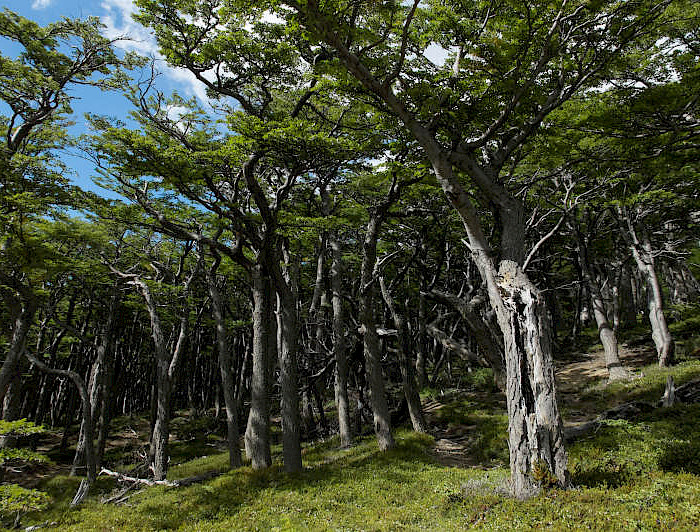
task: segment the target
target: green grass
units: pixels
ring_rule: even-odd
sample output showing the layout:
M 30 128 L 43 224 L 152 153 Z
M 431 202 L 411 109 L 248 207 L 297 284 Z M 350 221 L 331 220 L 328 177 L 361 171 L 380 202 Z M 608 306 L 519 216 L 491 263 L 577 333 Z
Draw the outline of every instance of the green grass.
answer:
M 41 487 L 52 498 L 49 509 L 25 517 L 22 526 L 55 521 L 60 530 L 461 530 L 468 528 L 500 530 L 527 530 L 543 528 L 579 530 L 693 530 L 700 518 L 700 405 L 678 405 L 666 410 L 657 410 L 630 421 L 607 421 L 601 428 L 567 447 L 574 490 L 547 490 L 527 501 L 514 500 L 503 493 L 507 470 L 506 420 L 499 395 L 474 388 L 431 395 L 443 405 L 435 413 L 437 423 L 445 429 L 461 430 L 469 436 L 467 446 L 472 466 L 464 469 L 441 466 L 431 456 L 432 437 L 403 430 L 397 432 L 397 449 L 380 454 L 373 438 L 360 439 L 352 449 L 340 450 L 335 438 L 303 448 L 305 471 L 292 475 L 283 472 L 278 462 L 267 471 L 255 472 L 248 467 L 226 472 L 211 481 L 184 488 L 148 488 L 134 494 L 125 505 L 100 505 L 98 497 L 111 491 L 115 481 L 101 477 L 90 499 L 77 511 L 67 508 L 79 479 L 58 476 Z M 632 400 L 657 401 L 670 372 L 679 384 L 700 376 L 700 361 L 694 360 L 669 369 L 646 367 L 642 379 L 590 389 L 582 393 L 602 411 L 614 404 Z M 180 478 L 212 471 L 227 471 L 227 454 L 209 450 L 206 457 L 194 458 L 170 469 L 169 478 Z M 195 438 L 190 451 L 203 452 Z M 184 459 L 188 442 L 182 442 Z

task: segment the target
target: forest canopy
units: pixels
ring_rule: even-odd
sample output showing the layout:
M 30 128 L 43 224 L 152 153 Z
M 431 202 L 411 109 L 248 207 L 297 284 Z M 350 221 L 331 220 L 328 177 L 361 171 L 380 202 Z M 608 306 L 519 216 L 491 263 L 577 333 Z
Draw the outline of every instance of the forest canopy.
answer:
M 351 454 L 373 433 L 378 456 L 404 451 L 396 428 L 421 434 L 414 442 L 446 441 L 441 427 L 477 414 L 444 408 L 438 416 L 427 407 L 437 394 L 484 392 L 504 419 L 490 427 L 504 474 L 497 496 L 526 500 L 548 489 L 567 490 L 582 483 L 576 431 L 609 417 L 632 419 L 612 395 L 583 418 L 569 397 L 589 392 L 585 374 L 572 384 L 564 376 L 582 356 L 597 368 L 602 393 L 632 389 L 644 362 L 660 367 L 665 409 L 700 398 L 691 386 L 677 389 L 671 376 L 698 377 L 700 170 L 700 6 L 691 0 L 577 1 L 333 1 L 135 0 L 134 23 L 157 41 L 158 59 L 126 51 L 131 34 L 112 38 L 98 18 L 64 19 L 43 26 L 6 9 L 0 14 L 0 134 L 0 275 L 2 467 L 31 471 L 47 459 L 36 444 L 57 435 L 56 456 L 82 479 L 70 505 L 93 499 L 98 476 L 177 489 L 212 478 L 206 470 L 180 482 L 168 475 L 188 435 L 226 452 L 226 467 L 299 474 L 314 468 L 313 445 L 327 441 Z M 47 508 L 46 494 L 8 475 L 0 513 L 19 521 L 23 513 Z M 129 113 L 116 117 L 98 104 L 81 118 L 88 127 L 76 133 L 74 105 L 86 90 L 122 94 Z M 138 417 L 145 433 L 129 460 L 113 458 L 118 432 Z M 162 69 L 176 69 L 200 87 L 199 99 L 163 89 Z M 89 161 L 89 174 L 72 179 L 68 151 Z M 655 415 L 661 393 L 656 397 L 633 415 Z M 645 348 L 643 361 L 629 357 L 632 338 Z M 485 446 L 462 449 L 473 460 Z M 482 441 L 490 428 L 475 424 Z

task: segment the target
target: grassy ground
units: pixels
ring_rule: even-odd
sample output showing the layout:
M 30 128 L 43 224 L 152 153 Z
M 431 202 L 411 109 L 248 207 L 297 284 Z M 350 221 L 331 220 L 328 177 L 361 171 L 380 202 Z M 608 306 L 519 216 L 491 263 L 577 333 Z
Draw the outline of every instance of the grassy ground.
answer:
M 115 489 L 114 480 L 101 477 L 90 499 L 77 510 L 69 510 L 68 505 L 79 480 L 58 475 L 42 484 L 53 500 L 46 511 L 25 516 L 23 526 L 44 522 L 63 530 L 453 530 L 472 528 L 503 530 L 529 530 L 535 528 L 583 530 L 695 530 L 700 522 L 700 405 L 679 405 L 667 410 L 656 410 L 631 421 L 608 421 L 600 429 L 568 446 L 574 490 L 547 490 L 527 501 L 513 500 L 503 490 L 508 475 L 506 435 L 507 421 L 503 409 L 503 397 L 492 389 L 489 379 L 478 373 L 459 390 L 432 391 L 425 399 L 435 436 L 419 435 L 403 429 L 397 432 L 397 449 L 381 454 L 372 438 L 361 439 L 351 450 L 339 450 L 335 438 L 304 448 L 305 471 L 295 475 L 284 474 L 278 464 L 266 472 L 254 472 L 248 467 L 226 472 L 211 481 L 187 487 L 134 489 L 125 504 L 102 504 L 99 499 Z M 629 400 L 659 400 L 669 372 L 679 384 L 700 377 L 700 360 L 688 359 L 673 368 L 636 367 L 645 376 L 628 382 L 605 385 L 596 377 L 578 383 L 578 394 L 571 391 L 560 396 L 563 412 L 585 412 L 588 416 Z M 227 471 L 227 456 L 216 450 L 214 437 L 187 439 L 187 423 L 182 420 L 181 440 L 175 446 L 178 464 L 170 469 L 169 479 L 186 477 L 212 470 Z M 460 460 L 446 461 L 438 448 L 452 441 Z

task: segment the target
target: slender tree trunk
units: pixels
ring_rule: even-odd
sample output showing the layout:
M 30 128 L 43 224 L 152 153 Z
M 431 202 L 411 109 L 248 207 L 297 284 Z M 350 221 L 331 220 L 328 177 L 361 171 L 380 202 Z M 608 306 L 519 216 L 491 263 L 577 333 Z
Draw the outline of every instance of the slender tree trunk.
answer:
M 223 301 L 216 283 L 216 269 L 219 263 L 218 257 L 213 268 L 208 271 L 207 277 L 213 312 L 216 325 L 216 337 L 219 365 L 226 412 L 227 428 L 227 439 L 229 454 L 229 463 L 231 468 L 239 468 L 242 464 L 239 442 L 238 403 L 236 399 L 236 384 L 233 375 L 233 363 L 228 338 L 228 333 L 225 322 Z M 218 390 L 216 396 L 218 404 Z
M 598 328 L 600 340 L 603 346 L 606 367 L 608 371 L 608 376 L 610 381 L 630 378 L 630 374 L 628 370 L 622 366 L 619 358 L 617 337 L 608 320 L 606 308 L 598 283 L 591 273 L 587 257 L 587 248 L 581 237 L 577 237 L 578 259 L 583 278 L 590 293 L 593 312 Z
M 673 361 L 674 350 L 675 346 L 667 324 L 664 312 L 663 294 L 656 270 L 653 249 L 648 235 L 643 232 L 637 233 L 633 222 L 621 208 L 617 211 L 627 224 L 628 234 L 628 239 L 635 261 L 640 272 L 646 281 L 648 293 L 648 310 L 652 331 L 652 337 L 656 347 L 660 367 L 669 366 Z
M 408 332 L 405 321 L 397 310 L 390 292 L 382 276 L 380 276 L 379 281 L 382 294 L 393 320 L 395 326 L 398 332 L 397 337 L 397 348 L 404 392 L 404 396 L 407 402 L 410 417 L 414 431 L 425 433 L 428 429 L 421 407 L 420 397 L 418 392 L 412 363 L 409 357 L 406 342 L 408 336 Z
M 25 351 L 28 360 L 42 371 L 51 374 L 67 377 L 72 380 L 76 387 L 80 397 L 82 409 L 82 422 L 86 429 L 86 436 L 85 456 L 87 467 L 86 477 L 81 483 L 70 505 L 75 506 L 81 503 L 88 494 L 90 488 L 96 479 L 97 474 L 93 441 L 93 429 L 91 413 L 91 405 L 88 390 L 83 379 L 74 371 L 50 368 L 42 362 Z
M 349 448 L 352 444 L 352 432 L 350 418 L 350 406 L 348 396 L 348 373 L 347 346 L 345 340 L 345 323 L 342 298 L 342 254 L 340 245 L 335 235 L 331 235 L 330 244 L 333 260 L 331 268 L 331 277 L 333 320 L 333 353 L 336 363 L 334 385 L 335 396 L 338 412 L 340 444 L 341 448 Z
M 652 331 L 652 338 L 656 347 L 659 364 L 662 368 L 669 365 L 673 362 L 674 350 L 675 346 L 667 324 L 664 311 L 663 294 L 656 270 L 651 243 L 648 238 L 644 237 L 639 247 L 633 247 L 633 253 L 639 269 L 646 278 L 648 292 L 648 313 Z
M 376 247 L 379 228 L 379 224 L 376 215 L 372 214 L 367 225 L 363 246 L 363 255 L 361 271 L 359 306 L 359 319 L 362 327 L 365 359 L 367 378 L 370 390 L 370 400 L 373 412 L 374 422 L 374 428 L 380 450 L 384 451 L 392 448 L 395 444 L 391 429 L 390 417 L 381 365 L 381 351 L 377 333 L 374 306 L 374 287 L 373 270 L 376 259 Z
M 426 320 L 425 297 L 422 291 L 419 295 L 418 318 L 418 327 L 416 344 L 417 348 L 416 365 L 416 371 L 419 389 L 425 388 L 428 384 L 428 379 L 426 365 Z
M 162 480 L 166 478 L 168 463 L 168 447 L 171 404 L 170 405 L 172 383 L 176 367 L 186 343 L 188 322 L 188 309 L 184 308 L 180 321 L 179 332 L 173 353 L 169 354 L 158 314 L 156 303 L 147 284 L 139 279 L 132 282 L 138 287 L 144 297 L 151 321 L 151 329 L 156 355 L 156 415 L 151 440 L 151 451 L 153 472 L 155 480 Z
M 270 340 L 270 307 L 271 303 L 270 284 L 267 278 L 267 274 L 261 265 L 256 265 L 252 270 L 253 290 L 253 357 L 251 385 L 251 403 L 245 436 L 245 447 L 247 456 L 251 460 L 253 469 L 263 469 L 271 466 L 268 385 L 270 381 L 270 354 L 271 348 L 268 344 Z
M 20 301 L 15 302 L 11 307 L 11 314 L 14 314 L 14 321 L 12 330 L 12 334 L 5 359 L 0 370 L 0 401 L 3 400 L 8 388 L 17 375 L 17 371 L 18 363 L 25 349 L 27 334 L 32 323 L 36 307 L 36 303 L 33 294 L 27 292 Z

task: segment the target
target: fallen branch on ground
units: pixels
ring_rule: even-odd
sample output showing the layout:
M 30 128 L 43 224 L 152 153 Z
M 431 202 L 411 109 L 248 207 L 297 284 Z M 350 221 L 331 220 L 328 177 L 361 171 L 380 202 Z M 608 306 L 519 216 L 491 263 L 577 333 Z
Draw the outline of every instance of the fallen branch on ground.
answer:
M 156 486 L 160 485 L 170 487 L 183 487 L 198 483 L 218 477 L 224 472 L 220 471 L 210 471 L 206 473 L 192 477 L 172 481 L 164 480 L 155 480 L 130 476 L 117 472 L 102 468 L 99 474 L 113 477 L 122 482 L 130 482 L 135 484 L 140 484 L 148 486 Z

